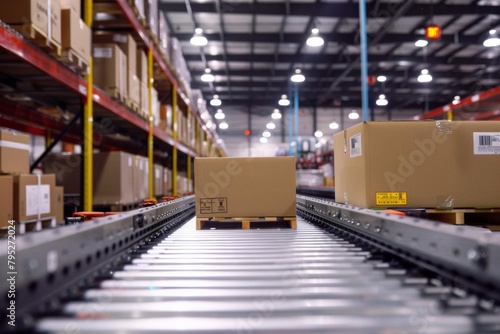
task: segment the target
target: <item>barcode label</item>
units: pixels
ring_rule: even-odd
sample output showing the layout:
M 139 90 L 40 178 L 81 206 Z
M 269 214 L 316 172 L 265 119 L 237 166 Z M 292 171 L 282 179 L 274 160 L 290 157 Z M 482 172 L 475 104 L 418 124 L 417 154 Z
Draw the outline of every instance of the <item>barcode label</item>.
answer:
M 473 132 L 474 152 L 475 155 L 493 155 L 500 154 L 500 132 Z
M 351 159 L 352 158 L 362 156 L 362 142 L 361 133 L 357 133 L 359 134 L 354 135 L 349 138 L 350 154 Z

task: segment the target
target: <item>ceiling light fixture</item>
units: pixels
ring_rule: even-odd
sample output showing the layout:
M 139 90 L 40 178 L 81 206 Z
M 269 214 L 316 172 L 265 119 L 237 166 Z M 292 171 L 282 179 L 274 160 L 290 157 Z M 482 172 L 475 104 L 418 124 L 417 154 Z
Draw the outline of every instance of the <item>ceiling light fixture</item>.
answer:
M 287 98 L 287 95 L 282 95 L 281 98 L 278 103 L 281 106 L 287 106 L 291 103 L 290 102 Z
M 489 31 L 489 35 L 487 39 L 483 42 L 483 46 L 488 47 L 493 47 L 500 46 L 500 39 L 497 34 L 495 29 L 493 29 Z
M 379 97 L 376 101 L 376 105 L 379 106 L 387 106 L 388 104 L 388 100 L 387 100 L 385 95 L 384 94 L 380 94 L 382 95 L 379 95 Z
M 316 138 L 320 138 L 323 137 L 323 132 L 319 130 L 317 130 L 314 134 L 314 135 Z
M 215 106 L 216 106 L 216 107 L 221 105 L 222 104 L 221 100 L 220 100 L 218 95 L 214 95 L 212 100 L 210 101 L 210 105 Z
M 201 80 L 204 82 L 213 82 L 215 79 L 214 75 L 211 74 L 211 70 L 208 68 L 206 68 L 204 73 L 201 77 Z
M 420 39 L 416 41 L 415 44 L 416 47 L 424 47 L 428 45 L 428 41 L 423 39 Z
M 261 137 L 260 140 L 261 143 L 264 144 L 268 142 L 268 139 L 264 137 Z
M 453 101 L 452 102 L 453 105 L 455 105 L 459 104 L 461 99 L 460 96 L 455 96 Z
M 271 116 L 272 118 L 278 120 L 276 119 L 281 119 L 282 117 L 282 116 L 278 109 L 275 109 Z
M 222 109 L 218 109 L 215 115 L 215 118 L 219 120 L 221 120 L 225 118 L 225 114 L 223 113 Z
M 381 75 L 377 77 L 377 81 L 380 82 L 385 82 L 387 81 L 387 77 L 385 76 Z
M 334 121 L 335 122 L 330 123 L 329 126 L 330 129 L 334 130 L 339 128 L 339 124 L 338 123 Z
M 359 115 L 356 111 L 356 110 L 353 109 L 349 114 L 349 116 L 348 114 L 349 119 L 354 120 L 359 119 Z
M 296 69 L 295 72 L 295 74 L 291 76 L 291 81 L 297 83 L 299 83 L 305 81 L 305 76 L 301 74 L 301 70 L 300 69 Z
M 192 45 L 199 46 L 203 46 L 207 45 L 208 41 L 206 37 L 203 34 L 203 30 L 200 28 L 196 28 L 193 36 L 190 40 L 190 42 Z
M 262 135 L 263 137 L 267 138 L 271 137 L 271 132 L 270 132 L 266 130 L 267 131 L 264 131 Z
M 323 37 L 319 36 L 319 31 L 316 27 L 311 30 L 311 34 L 308 38 L 306 42 L 307 45 L 313 47 L 318 47 L 323 45 L 324 43 Z
M 270 122 L 266 124 L 266 128 L 270 130 L 272 130 L 276 128 L 276 125 L 272 122 Z
M 220 123 L 219 126 L 220 129 L 224 130 L 228 129 L 228 123 L 224 121 Z
M 418 82 L 423 83 L 427 83 L 432 81 L 433 79 L 431 75 L 430 75 L 428 70 L 426 69 L 422 69 L 421 73 L 418 77 Z

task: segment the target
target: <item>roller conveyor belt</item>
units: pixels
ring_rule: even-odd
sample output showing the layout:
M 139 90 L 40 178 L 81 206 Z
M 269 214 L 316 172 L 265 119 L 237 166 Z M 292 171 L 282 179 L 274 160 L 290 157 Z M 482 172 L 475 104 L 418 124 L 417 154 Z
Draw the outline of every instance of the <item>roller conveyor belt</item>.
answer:
M 71 298 L 58 299 L 58 306 L 34 319 L 31 328 L 39 332 L 68 333 L 330 333 L 500 333 L 500 315 L 497 299 L 486 296 L 484 290 L 469 289 L 462 279 L 452 280 L 448 278 L 460 274 L 454 271 L 447 277 L 432 269 L 432 263 L 419 265 L 419 261 L 409 261 L 407 256 L 396 256 L 399 251 L 389 244 L 381 242 L 378 248 L 373 238 L 359 239 L 355 230 L 339 229 L 320 219 L 320 215 L 333 216 L 337 213 L 318 209 L 320 201 L 315 209 L 306 210 L 307 202 L 299 202 L 299 213 L 306 218 L 299 218 L 297 229 L 223 230 L 196 230 L 196 219 L 180 217 L 186 223 L 165 232 L 158 233 L 127 252 L 129 256 L 112 270 L 86 281 Z M 337 220 L 352 224 L 343 218 L 341 209 Z M 497 286 L 488 286 L 495 293 Z

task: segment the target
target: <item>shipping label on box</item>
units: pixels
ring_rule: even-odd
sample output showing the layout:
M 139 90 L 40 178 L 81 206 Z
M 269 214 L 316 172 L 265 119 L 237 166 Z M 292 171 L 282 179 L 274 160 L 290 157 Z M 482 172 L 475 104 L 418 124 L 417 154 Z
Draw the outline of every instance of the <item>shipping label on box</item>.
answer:
M 50 213 L 51 209 L 50 194 L 50 185 L 27 185 L 25 190 L 26 200 L 26 210 L 25 215 L 28 216 Z
M 195 179 L 196 213 L 198 218 L 219 217 L 288 217 L 295 216 L 295 157 L 274 157 L 272 158 L 195 158 Z M 186 192 L 190 186 L 185 184 Z
M 55 175 L 53 174 L 36 175 L 32 174 L 21 174 L 14 176 L 14 219 L 19 222 L 28 221 L 47 218 L 55 216 L 55 195 L 54 191 L 55 185 Z

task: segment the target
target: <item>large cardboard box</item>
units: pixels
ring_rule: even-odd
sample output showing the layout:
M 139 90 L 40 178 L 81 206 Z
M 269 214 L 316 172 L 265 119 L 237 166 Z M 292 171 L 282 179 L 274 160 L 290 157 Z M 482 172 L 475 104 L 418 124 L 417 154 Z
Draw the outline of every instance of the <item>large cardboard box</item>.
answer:
M 158 164 L 154 164 L 154 195 L 157 196 L 161 196 L 163 195 L 164 187 L 163 181 L 164 173 L 164 167 Z
M 54 194 L 55 202 L 55 212 L 56 222 L 59 223 L 63 222 L 65 218 L 64 215 L 64 189 L 65 188 L 56 186 L 57 187 L 54 187 L 55 196 Z
M 61 11 L 62 27 L 61 46 L 65 49 L 70 49 L 77 53 L 84 61 L 89 62 L 91 54 L 91 30 L 77 14 L 72 9 L 65 9 Z
M 0 129 L 0 173 L 29 173 L 29 167 L 30 169 L 29 161 L 30 139 L 28 135 Z
M 11 25 L 22 34 L 26 36 L 31 36 L 30 29 L 30 25 L 49 40 L 52 40 L 59 44 L 61 43 L 61 5 L 59 0 L 51 0 L 48 8 L 48 0 L 19 0 L 14 3 L 4 0 L 0 2 L 0 20 Z M 50 14 L 50 28 L 48 18 Z
M 135 71 L 133 71 L 129 70 L 128 77 L 128 97 L 133 103 L 137 105 L 137 107 L 140 107 L 141 95 L 141 83 L 138 77 L 135 73 Z
M 290 217 L 296 215 L 295 202 L 296 193 L 295 180 L 295 157 L 274 157 L 270 158 L 258 157 L 256 158 L 196 158 L 194 162 L 196 206 L 196 214 L 197 218 L 220 217 Z
M 54 174 L 56 178 L 56 185 L 63 187 L 65 192 L 68 194 L 79 194 L 81 189 L 81 167 L 83 162 L 81 154 L 56 153 L 54 154 L 50 154 L 46 156 L 43 162 L 44 171 L 47 173 Z
M 362 207 L 415 207 L 438 208 L 492 207 L 500 207 L 500 179 L 498 169 L 500 165 L 500 122 L 484 122 L 413 121 L 399 121 L 397 122 L 375 122 L 361 123 L 334 135 L 335 201 L 342 203 L 346 203 Z
M 144 4 L 146 17 L 146 27 L 150 29 L 156 37 L 157 35 L 158 37 L 158 0 L 144 0 Z
M 121 50 L 125 54 L 127 61 L 126 68 L 136 74 L 137 62 L 137 44 L 134 39 L 130 34 L 94 34 L 93 39 L 93 44 L 116 44 Z
M 69 9 L 76 14 L 78 18 L 82 18 L 81 13 L 81 0 L 60 0 L 61 8 L 62 9 Z
M 170 195 L 172 191 L 172 180 L 171 171 L 167 168 L 165 166 L 164 170 L 163 179 L 163 194 L 166 195 Z
M 13 175 L 0 175 L 0 227 L 5 227 L 9 226 L 9 221 L 13 219 Z
M 115 44 L 94 44 L 93 48 L 94 66 L 94 84 L 106 91 L 114 97 L 126 98 L 127 96 L 128 75 L 127 64 L 127 58 L 123 51 Z
M 159 11 L 158 26 L 158 37 L 160 48 L 166 56 L 167 55 L 169 54 L 168 45 L 169 45 L 168 41 L 169 35 L 168 30 L 168 26 L 165 14 L 163 11 Z
M 14 207 L 14 219 L 17 222 L 23 222 L 46 218 L 55 216 L 55 195 L 54 191 L 55 185 L 55 175 L 51 174 L 38 175 L 32 174 L 22 174 L 14 176 Z
M 101 205 L 124 204 L 131 204 L 135 202 L 133 194 L 134 190 L 133 177 L 133 162 L 134 156 L 124 152 L 102 152 L 94 155 L 94 197 L 93 195 L 94 204 Z

